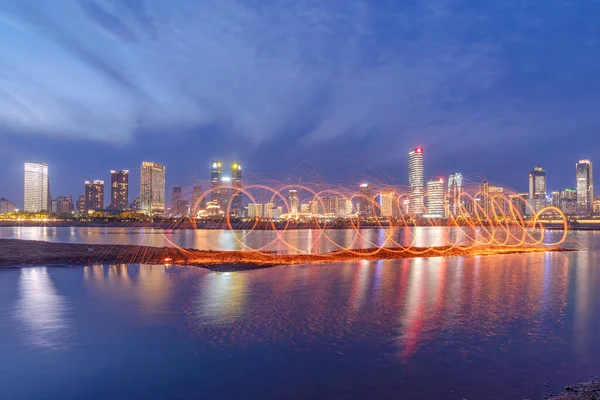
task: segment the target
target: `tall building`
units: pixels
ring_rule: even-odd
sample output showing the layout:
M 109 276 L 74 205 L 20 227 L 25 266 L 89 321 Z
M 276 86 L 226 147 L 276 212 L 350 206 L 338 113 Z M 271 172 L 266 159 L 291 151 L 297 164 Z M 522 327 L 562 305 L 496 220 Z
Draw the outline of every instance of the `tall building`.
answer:
M 298 207 L 299 207 L 297 190 L 293 189 L 289 190 L 289 199 L 290 213 L 293 214 L 297 214 L 299 211 Z
M 85 195 L 80 195 L 77 202 L 76 213 L 81 216 L 85 215 L 86 213 L 86 200 Z
M 12 202 L 4 198 L 0 198 L 0 214 L 3 214 L 12 213 L 16 212 L 16 205 Z
M 338 215 L 338 197 L 336 196 L 322 196 L 321 199 L 324 209 L 324 213 L 326 216 L 333 217 L 337 217 Z
M 559 194 L 558 208 L 566 215 L 573 216 L 577 215 L 577 189 L 567 188 L 560 191 Z
M 225 197 L 225 192 L 223 187 L 222 170 L 222 161 L 218 160 L 214 160 L 212 164 L 211 169 L 211 189 L 215 189 L 211 193 L 211 201 L 215 202 L 221 206 L 223 201 L 223 197 Z
M 171 209 L 171 215 L 174 216 L 179 216 L 181 213 L 180 206 L 182 202 L 182 188 L 180 187 L 173 187 Z
M 361 218 L 369 218 L 375 216 L 373 200 L 373 189 L 370 183 L 364 183 L 360 185 L 359 190 L 360 195 L 358 202 L 358 209 L 359 207 L 358 216 Z
M 519 193 L 515 194 L 509 196 L 509 200 L 510 204 L 515 209 L 515 213 L 517 213 L 517 221 L 519 216 L 522 218 L 526 216 L 527 212 L 527 205 L 529 202 L 529 193 Z
M 49 202 L 50 197 L 49 184 L 48 165 L 45 163 L 38 163 L 26 162 L 24 165 L 24 212 L 34 212 L 49 211 L 51 205 Z
M 165 179 L 166 167 L 160 164 L 151 162 L 143 162 L 141 169 L 140 192 L 140 209 L 147 215 L 163 216 L 165 211 Z
M 57 208 L 56 213 L 62 215 L 70 215 L 74 213 L 74 205 L 73 200 L 71 195 L 67 196 L 58 196 L 56 201 L 57 205 Z
M 427 212 L 426 216 L 430 218 L 443 218 L 444 216 L 445 205 L 444 200 L 444 182 L 442 178 L 438 179 L 432 180 L 427 181 Z
M 424 214 L 424 205 L 423 201 L 424 193 L 424 169 L 423 162 L 424 152 L 422 148 L 416 148 L 409 153 L 409 214 L 417 216 Z
M 88 213 L 95 211 L 104 210 L 104 181 L 100 180 L 94 180 L 93 182 L 87 181 L 85 183 L 85 212 Z
M 193 187 L 192 201 L 191 210 L 192 216 L 197 216 L 198 212 L 206 209 L 206 201 L 203 195 L 203 191 L 201 186 L 197 185 Z
M 577 214 L 580 216 L 591 216 L 592 211 L 594 196 L 593 176 L 592 163 L 588 160 L 580 160 L 576 165 L 576 179 L 577 201 Z
M 231 206 L 230 210 L 231 214 L 237 217 L 243 217 L 242 196 L 242 167 L 241 163 L 236 161 L 231 164 L 231 170 L 232 168 L 231 177 L 232 192 L 231 195 Z
M 451 215 L 458 215 L 460 212 L 461 196 L 462 192 L 463 180 L 463 175 L 460 173 L 453 173 L 449 175 L 448 184 L 448 210 Z
M 396 200 L 397 194 L 395 188 L 385 188 L 387 189 L 382 189 L 379 197 L 380 201 L 380 213 L 382 217 L 391 218 L 397 216 L 397 209 Z
M 344 198 L 338 198 L 337 201 L 337 210 L 336 217 L 341 218 L 346 218 L 348 214 L 352 213 L 350 212 L 352 211 L 348 212 L 348 205 L 352 203 L 348 200 Z
M 529 200 L 532 210 L 536 213 L 546 207 L 546 174 L 543 168 L 537 165 L 529 174 Z
M 111 170 L 111 198 L 110 209 L 122 211 L 128 209 L 129 205 L 129 185 L 128 181 L 129 177 L 129 170 L 121 170 L 117 171 Z

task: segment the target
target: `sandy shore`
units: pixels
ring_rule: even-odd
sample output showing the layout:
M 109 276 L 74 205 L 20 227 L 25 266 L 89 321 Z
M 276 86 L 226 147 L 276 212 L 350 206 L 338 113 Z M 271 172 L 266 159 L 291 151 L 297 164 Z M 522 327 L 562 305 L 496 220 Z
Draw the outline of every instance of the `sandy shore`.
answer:
M 165 264 L 199 266 L 221 271 L 253 269 L 279 265 L 308 264 L 317 264 L 348 261 L 398 259 L 421 257 L 456 256 L 475 256 L 556 251 L 569 251 L 562 248 L 480 246 L 466 249 L 445 247 L 425 248 L 412 248 L 404 250 L 389 248 L 382 248 L 373 255 L 373 250 L 361 250 L 350 252 L 335 252 L 322 255 L 293 255 L 269 254 L 252 251 L 203 251 L 165 247 L 161 248 L 126 245 L 97 245 L 57 243 L 8 239 L 0 239 L 0 267 L 24 265 L 73 264 L 109 263 L 114 264 Z

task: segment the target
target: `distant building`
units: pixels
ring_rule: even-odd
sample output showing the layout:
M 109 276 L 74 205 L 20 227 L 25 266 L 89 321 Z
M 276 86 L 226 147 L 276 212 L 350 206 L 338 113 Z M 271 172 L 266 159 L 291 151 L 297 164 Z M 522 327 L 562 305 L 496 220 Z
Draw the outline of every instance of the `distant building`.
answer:
M 300 205 L 300 213 L 305 214 L 311 213 L 311 204 L 309 203 L 304 203 Z
M 85 213 L 89 213 L 95 211 L 99 211 L 104 209 L 104 181 L 100 180 L 94 180 L 93 182 L 87 181 L 85 183 Z
M 424 152 L 423 148 L 416 148 L 410 152 L 408 160 L 409 164 L 409 214 L 416 216 L 422 215 L 424 212 L 424 168 L 423 164 Z
M 448 208 L 449 214 L 456 216 L 460 213 L 460 207 L 462 190 L 463 182 L 463 175 L 460 173 L 453 173 L 449 175 L 448 184 Z
M 388 218 L 392 218 L 397 216 L 397 206 L 396 202 L 397 194 L 396 190 L 393 188 L 386 188 L 382 189 L 379 197 L 380 201 L 380 216 Z
M 15 203 L 12 202 L 4 198 L 0 198 L 0 214 L 15 213 L 17 209 Z
M 588 160 L 580 160 L 576 165 L 577 213 L 580 216 L 590 216 L 592 213 L 592 205 L 594 197 L 593 174 L 592 163 Z
M 263 214 L 264 208 L 263 204 L 255 203 L 249 203 L 248 206 L 248 217 L 253 219 L 258 218 L 263 218 Z
M 49 182 L 48 165 L 45 163 L 26 162 L 24 165 L 24 212 L 35 212 L 50 211 L 51 206 L 50 202 L 50 193 Z
M 532 210 L 536 213 L 540 211 L 546 207 L 546 174 L 543 168 L 537 165 L 529 174 L 529 200 Z
M 529 193 L 518 193 L 520 194 L 509 195 L 509 201 L 512 206 L 518 212 L 518 216 L 525 217 L 528 211 L 527 204 L 529 204 Z
M 593 203 L 593 214 L 596 215 L 600 215 L 600 196 L 597 196 Z
M 223 164 L 221 160 L 214 160 L 211 166 L 211 189 L 214 189 L 211 193 L 211 201 L 216 202 L 222 208 L 223 204 L 228 201 L 227 195 L 228 189 L 223 187 L 223 183 L 222 168 Z
M 180 216 L 182 213 L 180 209 L 180 206 L 182 206 L 182 188 L 180 187 L 173 187 L 172 195 L 171 210 L 171 216 Z
M 336 217 L 341 218 L 346 218 L 350 213 L 351 215 L 351 203 L 348 199 L 344 198 L 338 198 L 337 201 L 337 206 Z M 350 211 L 348 211 L 349 206 L 350 207 Z
M 73 200 L 71 195 L 67 196 L 61 196 L 57 197 L 56 204 L 57 202 L 57 208 L 56 213 L 60 215 L 71 215 L 73 214 L 75 210 Z
M 152 162 L 143 162 L 141 169 L 140 192 L 140 209 L 147 215 L 163 216 L 165 211 L 165 188 L 166 178 L 165 180 L 166 166 Z
M 369 218 L 375 216 L 375 211 L 372 187 L 369 183 L 364 183 L 360 185 L 359 190 L 360 197 L 359 198 L 359 218 Z
M 86 213 L 86 199 L 85 195 L 80 195 L 77 202 L 76 211 L 78 215 L 85 215 Z
M 290 213 L 293 214 L 297 214 L 299 211 L 298 195 L 297 190 L 291 189 L 293 190 L 289 190 L 289 197 L 288 195 L 290 209 Z
M 232 188 L 231 197 L 231 202 L 230 213 L 234 216 L 239 217 L 243 217 L 242 196 L 242 166 L 240 162 L 236 161 L 231 164 L 231 184 Z
M 444 186 L 444 182 L 442 178 L 434 180 L 429 180 L 427 183 L 427 212 L 425 216 L 429 218 L 444 218 L 444 209 L 445 211 L 444 196 L 445 190 Z
M 490 219 L 494 219 L 494 214 L 499 215 L 506 215 L 508 205 L 505 200 L 504 191 L 502 187 L 490 185 L 488 181 L 483 181 L 481 185 L 481 193 L 479 205 L 484 211 L 485 216 L 480 214 L 480 217 L 486 217 Z
M 129 203 L 129 170 L 121 170 L 117 171 L 113 170 L 111 172 L 111 198 L 110 209 L 115 210 L 123 211 L 128 209 Z
M 206 209 L 206 200 L 203 195 L 203 191 L 201 186 L 197 185 L 193 187 L 192 199 L 191 212 L 192 216 L 197 216 L 198 212 Z
M 340 199 L 336 196 L 322 196 L 321 199 L 323 207 L 324 215 L 326 216 L 333 217 L 337 217 L 338 213 L 338 199 Z
M 558 207 L 564 214 L 569 216 L 573 216 L 577 215 L 577 190 L 572 188 L 567 188 L 559 192 L 559 196 Z

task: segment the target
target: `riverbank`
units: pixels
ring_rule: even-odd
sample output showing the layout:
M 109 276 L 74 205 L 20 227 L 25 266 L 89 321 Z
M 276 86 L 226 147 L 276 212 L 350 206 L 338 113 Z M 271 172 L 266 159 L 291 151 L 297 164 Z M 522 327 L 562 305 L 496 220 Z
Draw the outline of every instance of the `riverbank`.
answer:
M 320 255 L 316 254 L 305 254 L 295 255 L 268 253 L 253 251 L 205 251 L 168 247 L 163 248 L 129 245 L 95 245 L 58 243 L 10 239 L 0 239 L 0 267 L 24 265 L 73 264 L 164 264 L 198 266 L 217 271 L 247 270 L 282 265 L 307 264 L 317 264 L 363 260 L 377 260 L 448 256 L 478 256 L 541 252 L 571 251 L 563 248 L 487 246 L 478 246 L 466 248 L 451 247 L 411 248 L 404 249 L 390 248 L 372 249 L 334 252 Z
M 597 377 L 591 381 L 572 386 L 565 387 L 565 392 L 555 396 L 549 395 L 543 397 L 544 399 L 561 400 L 585 400 L 600 399 L 600 378 Z

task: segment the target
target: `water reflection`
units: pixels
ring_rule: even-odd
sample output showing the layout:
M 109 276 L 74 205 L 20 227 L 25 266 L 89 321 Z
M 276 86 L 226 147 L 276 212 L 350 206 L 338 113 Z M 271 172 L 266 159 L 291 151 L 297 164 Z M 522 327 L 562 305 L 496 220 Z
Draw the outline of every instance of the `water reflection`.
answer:
M 23 332 L 22 338 L 35 347 L 50 349 L 60 349 L 67 346 L 69 338 L 69 304 L 67 300 L 58 294 L 48 273 L 48 269 L 44 267 L 24 268 L 20 269 L 19 286 L 19 298 L 15 305 L 15 316 L 22 326 Z

